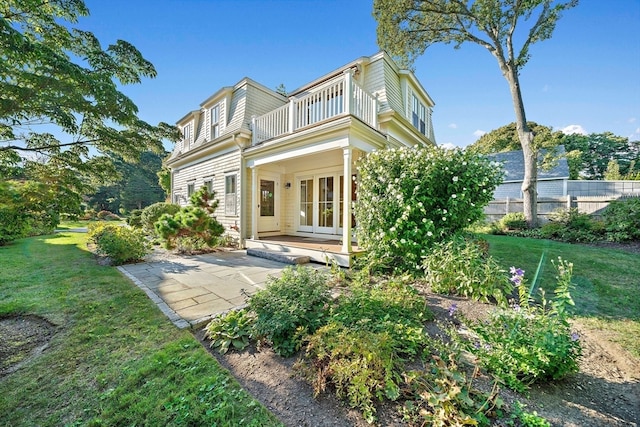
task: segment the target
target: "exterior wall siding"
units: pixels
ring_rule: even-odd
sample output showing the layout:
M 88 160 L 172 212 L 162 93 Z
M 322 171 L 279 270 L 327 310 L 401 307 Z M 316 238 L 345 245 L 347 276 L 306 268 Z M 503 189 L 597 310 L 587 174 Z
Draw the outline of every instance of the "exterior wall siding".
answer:
M 237 215 L 233 216 L 226 216 L 224 203 L 225 199 L 225 175 L 233 172 L 237 172 L 237 188 L 239 189 L 242 184 L 242 175 L 240 172 L 240 155 L 239 150 L 226 154 L 205 160 L 193 165 L 174 170 L 173 177 L 173 188 L 172 201 L 183 206 L 188 205 L 189 201 L 187 195 L 187 185 L 193 182 L 195 191 L 203 187 L 206 180 L 212 179 L 215 196 L 219 203 L 214 215 L 225 227 L 228 231 L 232 226 L 239 226 L 240 191 L 236 191 L 236 211 Z

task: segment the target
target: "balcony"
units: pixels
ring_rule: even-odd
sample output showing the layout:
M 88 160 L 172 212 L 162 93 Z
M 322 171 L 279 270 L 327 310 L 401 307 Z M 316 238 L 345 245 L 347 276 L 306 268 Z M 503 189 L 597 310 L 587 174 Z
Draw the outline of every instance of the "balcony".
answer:
M 264 115 L 252 118 L 252 145 L 256 145 L 268 140 L 291 134 L 328 120 L 349 115 L 355 116 L 376 130 L 378 105 L 377 99 L 367 92 L 354 80 L 350 69 L 342 75 L 312 89 L 311 92 L 299 98 L 291 97 L 289 103 Z

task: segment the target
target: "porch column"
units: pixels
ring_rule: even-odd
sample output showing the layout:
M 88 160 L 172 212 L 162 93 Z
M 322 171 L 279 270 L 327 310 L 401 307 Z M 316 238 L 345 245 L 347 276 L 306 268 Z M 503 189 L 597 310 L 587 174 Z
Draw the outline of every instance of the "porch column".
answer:
M 351 253 L 352 249 L 351 236 L 351 216 L 352 208 L 351 210 L 352 188 L 352 147 L 343 148 L 343 160 L 344 158 L 343 171 L 344 176 L 343 183 L 343 202 L 344 206 L 343 211 L 343 220 L 342 253 Z
M 259 239 L 257 230 L 258 228 L 258 222 L 259 200 L 258 190 L 257 175 L 257 169 L 254 165 L 251 170 L 252 170 L 252 183 L 251 181 L 252 189 L 252 202 L 250 206 L 251 216 L 251 227 L 252 239 L 257 240 Z

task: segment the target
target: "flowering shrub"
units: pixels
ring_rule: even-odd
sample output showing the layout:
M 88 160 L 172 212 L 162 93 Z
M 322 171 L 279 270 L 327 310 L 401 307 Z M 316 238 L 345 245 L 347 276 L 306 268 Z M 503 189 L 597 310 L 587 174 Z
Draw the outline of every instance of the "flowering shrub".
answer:
M 354 209 L 358 225 L 357 229 L 359 245 L 368 251 L 371 260 L 378 268 L 401 271 L 418 271 L 421 260 L 435 243 L 456 233 L 483 216 L 483 208 L 492 198 L 493 189 L 502 181 L 502 172 L 497 166 L 486 159 L 463 150 L 449 150 L 432 148 L 409 148 L 382 150 L 368 154 L 359 164 L 358 199 Z
M 607 240 L 618 241 L 640 240 L 640 197 L 614 201 L 609 204 L 602 214 L 607 234 Z
M 454 295 L 464 296 L 479 301 L 488 302 L 492 300 L 501 305 L 507 305 L 507 299 L 513 290 L 513 286 L 509 281 L 505 271 L 501 269 L 497 262 L 485 252 L 479 242 L 458 237 L 445 242 L 436 244 L 433 250 L 424 260 L 425 277 L 433 292 Z
M 498 310 L 488 322 L 464 322 L 470 330 L 469 339 L 461 339 L 460 335 L 453 333 L 452 337 L 468 351 L 477 356 L 483 366 L 503 381 L 509 387 L 517 391 L 524 391 L 532 383 L 547 379 L 560 379 L 570 373 L 578 371 L 578 360 L 581 355 L 581 348 L 578 334 L 571 331 L 569 320 L 569 307 L 574 305 L 570 293 L 572 270 L 572 264 L 559 258 L 556 267 L 558 274 L 555 295 L 552 301 L 547 301 L 543 292 L 540 306 L 533 305 L 524 279 L 524 271 L 511 267 L 512 282 L 517 286 L 519 297 L 510 309 Z

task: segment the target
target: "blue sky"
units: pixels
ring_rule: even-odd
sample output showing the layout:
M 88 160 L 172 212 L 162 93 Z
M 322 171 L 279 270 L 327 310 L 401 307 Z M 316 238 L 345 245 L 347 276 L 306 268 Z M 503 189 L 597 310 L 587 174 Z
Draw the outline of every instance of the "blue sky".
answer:
M 379 49 L 376 42 L 376 23 L 372 16 L 372 0 L 84 0 L 92 15 L 79 21 L 78 28 L 92 31 L 105 46 L 119 39 L 131 42 L 155 65 L 159 76 L 122 89 L 139 106 L 141 118 L 154 124 L 160 121 L 174 123 L 221 87 L 233 85 L 246 76 L 274 89 L 281 83 L 290 91 L 361 56 L 375 54 Z M 588 133 L 610 132 L 640 141 L 640 0 L 581 0 L 579 5 L 565 13 L 551 39 L 532 45 L 530 61 L 521 72 L 521 85 L 528 119 L 556 129 L 573 129 Z M 437 143 L 464 147 L 474 142 L 482 134 L 514 121 L 514 113 L 508 86 L 492 56 L 481 46 L 468 44 L 457 50 L 451 45 L 432 46 L 415 64 L 415 73 L 436 103 L 433 117 Z

